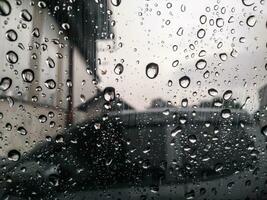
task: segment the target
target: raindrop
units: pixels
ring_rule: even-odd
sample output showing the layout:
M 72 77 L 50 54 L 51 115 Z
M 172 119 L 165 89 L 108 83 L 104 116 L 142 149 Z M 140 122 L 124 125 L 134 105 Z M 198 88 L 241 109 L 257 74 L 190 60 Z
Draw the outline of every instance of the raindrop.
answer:
M 27 130 L 23 127 L 18 127 L 17 132 L 22 135 L 26 135 L 27 134 Z
M 0 90 L 5 91 L 9 89 L 11 87 L 12 83 L 12 79 L 11 79 L 7 77 L 3 78 L 2 77 L 0 84 Z
M 176 61 L 173 61 L 172 65 L 173 67 L 177 67 L 179 63 L 179 60 L 174 60 Z
M 179 36 L 182 36 L 184 31 L 185 30 L 181 27 L 180 27 L 177 32 L 178 37 Z
M 179 79 L 179 83 L 182 88 L 186 88 L 190 85 L 190 81 L 191 81 L 189 77 L 188 76 L 184 76 Z
M 55 67 L 55 63 L 53 59 L 50 57 L 49 56 L 46 60 L 46 63 L 48 67 L 53 68 Z
M 70 25 L 68 23 L 64 23 L 60 26 L 65 30 L 69 30 L 70 29 Z
M 47 117 L 44 115 L 40 115 L 39 118 L 38 118 L 40 123 L 45 123 L 47 121 Z
M 208 94 L 213 97 L 218 95 L 218 91 L 216 89 L 212 88 L 208 90 Z
M 151 79 L 152 79 L 156 78 L 159 72 L 159 68 L 158 64 L 154 63 L 149 63 L 146 67 L 146 76 Z
M 8 1 L 4 0 L 0 0 L 0 15 L 3 16 L 8 16 L 11 12 L 11 7 Z
M 17 40 L 17 34 L 15 30 L 11 29 L 6 32 L 6 36 L 7 40 L 12 42 Z
M 39 1 L 38 3 L 38 7 L 42 9 L 46 8 L 47 6 L 45 2 L 43 1 Z
M 230 90 L 228 90 L 224 92 L 223 97 L 224 100 L 229 100 L 232 96 L 232 91 Z
M 27 22 L 30 22 L 32 20 L 32 16 L 29 12 L 28 10 L 24 9 L 23 9 L 20 14 L 21 19 L 22 19 Z
M 193 144 L 197 142 L 197 137 L 195 135 L 192 135 L 188 136 L 188 138 L 189 142 Z
M 230 117 L 231 116 L 231 112 L 230 109 L 223 109 L 221 112 L 221 114 L 222 118 L 226 119 Z
M 205 24 L 207 20 L 207 19 L 206 15 L 201 15 L 199 20 L 200 20 L 201 25 L 202 24 Z
M 242 0 L 242 3 L 246 6 L 250 6 L 254 5 L 254 1 L 253 3 L 252 0 Z
M 221 28 L 221 26 L 222 28 L 224 24 L 224 20 L 222 18 L 218 18 L 217 17 L 216 22 L 217 27 Z
M 253 15 L 252 15 L 248 17 L 246 21 L 246 22 L 249 27 L 254 27 L 257 22 L 256 17 Z
M 47 79 L 49 80 L 45 81 L 45 86 L 49 89 L 54 89 L 56 86 L 56 82 L 52 79 Z
M 121 4 L 121 0 L 111 0 L 112 5 L 117 6 L 119 6 Z
M 40 32 L 38 28 L 34 28 L 32 32 L 32 36 L 36 37 L 37 39 L 40 35 Z
M 222 61 L 226 61 L 228 58 L 227 54 L 226 53 L 223 53 L 219 54 L 219 56 Z
M 16 150 L 12 150 L 8 152 L 8 158 L 10 161 L 14 161 L 15 162 L 19 160 L 20 158 L 20 153 Z
M 22 75 L 23 82 L 24 81 L 28 83 L 31 83 L 34 79 L 34 72 L 30 69 L 26 69 L 24 70 L 23 70 L 21 75 Z
M 196 65 L 195 65 L 197 69 L 202 70 L 205 68 L 206 68 L 207 64 L 206 60 L 202 59 L 201 59 L 197 61 Z
M 184 99 L 182 99 L 181 104 L 182 107 L 187 107 L 188 105 L 188 99 L 186 98 Z
M 197 33 L 197 37 L 200 39 L 204 38 L 206 33 L 207 32 L 203 29 L 199 29 Z
M 18 59 L 18 55 L 13 51 L 10 51 L 6 53 L 6 58 L 9 63 L 13 64 L 17 63 Z
M 124 69 L 123 65 L 120 63 L 119 63 L 115 66 L 114 71 L 114 73 L 117 75 L 121 75 L 123 73 Z
M 267 137 L 267 126 L 266 124 L 263 128 L 262 126 L 261 132 L 263 135 Z
M 104 99 L 109 102 L 114 100 L 115 98 L 115 89 L 111 87 L 107 87 L 106 89 L 105 87 L 104 94 Z

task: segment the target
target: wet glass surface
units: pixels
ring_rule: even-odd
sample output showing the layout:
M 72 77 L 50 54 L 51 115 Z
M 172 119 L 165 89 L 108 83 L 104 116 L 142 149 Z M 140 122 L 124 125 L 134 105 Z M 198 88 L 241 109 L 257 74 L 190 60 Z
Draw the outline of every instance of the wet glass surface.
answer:
M 133 199 L 144 200 L 167 199 L 267 199 L 267 162 L 266 158 L 267 140 L 267 9 L 265 1 L 243 0 L 233 1 L 219 0 L 215 1 L 115 0 L 0 0 L 1 48 L 0 71 L 0 199 L 71 199 L 75 200 L 90 199 Z

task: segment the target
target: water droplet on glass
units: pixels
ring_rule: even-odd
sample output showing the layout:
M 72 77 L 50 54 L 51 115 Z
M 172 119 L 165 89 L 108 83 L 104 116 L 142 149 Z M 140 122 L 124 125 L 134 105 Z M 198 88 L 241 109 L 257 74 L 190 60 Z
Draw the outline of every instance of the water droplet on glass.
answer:
M 179 36 L 182 36 L 184 31 L 185 30 L 181 27 L 180 27 L 177 32 L 178 37 Z
M 22 135 L 26 135 L 27 134 L 27 130 L 23 127 L 18 127 L 17 132 Z
M 206 68 L 207 64 L 206 60 L 202 59 L 201 59 L 197 61 L 196 65 L 195 65 L 197 69 L 202 70 L 205 68 Z
M 267 137 L 267 125 L 266 125 L 262 127 L 261 132 L 263 135 Z
M 158 64 L 154 63 L 149 63 L 146 67 L 146 74 L 148 78 L 152 79 L 156 78 L 159 72 L 159 68 Z
M 5 91 L 9 89 L 11 87 L 12 83 L 12 79 L 8 78 L 9 77 L 5 77 L 1 79 L 0 86 L 0 90 Z
M 115 66 L 114 71 L 114 73 L 118 75 L 121 75 L 123 72 L 124 68 L 122 64 L 120 63 L 119 63 Z
M 230 117 L 231 116 L 231 112 L 230 109 L 223 109 L 221 112 L 221 114 L 222 118 L 226 119 Z
M 40 32 L 38 28 L 34 28 L 32 32 L 32 36 L 36 37 L 37 39 L 40 35 Z
M 8 158 L 10 161 L 14 161 L 15 162 L 19 160 L 20 158 L 20 153 L 16 150 L 12 150 L 8 152 Z
M 199 29 L 197 33 L 197 37 L 200 39 L 204 38 L 206 33 L 207 32 L 203 29 Z
M 222 28 L 224 24 L 224 20 L 222 18 L 218 18 L 217 17 L 216 22 L 217 27 L 221 28 L 221 26 Z
M 208 90 L 208 94 L 213 97 L 218 95 L 218 91 L 216 89 L 212 88 Z
M 40 123 L 45 123 L 47 121 L 47 117 L 44 115 L 40 115 L 39 118 L 38 118 Z
M 254 1 L 253 3 L 252 0 L 242 0 L 242 3 L 246 6 L 250 6 L 254 5 Z
M 121 4 L 121 0 L 111 0 L 112 5 L 117 6 L 119 6 Z
M 17 40 L 17 34 L 15 30 L 11 29 L 6 32 L 6 36 L 7 40 L 12 42 Z
M 115 89 L 111 87 L 107 87 L 106 89 L 105 87 L 104 94 L 104 99 L 109 102 L 114 100 L 115 98 Z
M 224 92 L 223 97 L 224 100 L 229 100 L 232 96 L 232 91 L 230 90 L 228 90 Z
M 30 22 L 32 20 L 32 16 L 27 9 L 23 9 L 20 14 L 20 18 L 27 22 Z
M 228 58 L 227 54 L 226 53 L 223 53 L 219 54 L 219 56 L 222 61 L 226 61 Z
M 187 88 L 189 86 L 191 81 L 189 77 L 188 76 L 184 76 L 179 79 L 179 83 L 182 88 Z
M 189 142 L 193 144 L 197 142 L 197 137 L 194 135 L 189 135 L 188 138 Z
M 201 25 L 202 24 L 205 24 L 207 20 L 207 19 L 206 15 L 201 15 L 199 20 L 200 20 Z
M 176 61 L 173 61 L 172 65 L 173 67 L 177 67 L 179 63 L 179 60 L 174 60 Z
M 6 53 L 6 58 L 9 63 L 13 64 L 17 63 L 18 59 L 18 55 L 13 51 L 10 51 Z
M 249 27 L 254 27 L 256 25 L 257 21 L 255 16 L 253 15 L 252 15 L 248 17 L 246 21 L 246 22 Z
M 39 1 L 38 3 L 38 7 L 43 9 L 47 7 L 46 3 L 43 1 Z
M 49 80 L 45 81 L 45 86 L 49 89 L 54 89 L 56 86 L 56 82 L 52 79 L 47 79 Z
M 46 60 L 46 63 L 48 67 L 53 68 L 55 67 L 55 63 L 53 59 L 50 57 L 49 56 Z
M 24 81 L 30 83 L 34 80 L 34 72 L 30 69 L 26 69 L 24 70 L 23 70 L 21 75 L 22 75 L 23 82 Z
M 70 29 L 70 25 L 68 23 L 64 23 L 60 26 L 65 30 L 69 30 Z
M 0 0 L 0 15 L 3 16 L 8 16 L 11 12 L 11 7 L 8 1 L 4 0 Z

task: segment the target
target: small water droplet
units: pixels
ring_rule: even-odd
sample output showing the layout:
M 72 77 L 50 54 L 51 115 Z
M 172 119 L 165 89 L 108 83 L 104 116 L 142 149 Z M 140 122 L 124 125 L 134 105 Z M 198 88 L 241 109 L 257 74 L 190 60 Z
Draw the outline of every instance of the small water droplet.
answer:
M 117 7 L 118 6 L 121 4 L 121 0 L 111 0 L 112 5 Z
M 189 86 L 191 81 L 189 77 L 188 76 L 184 76 L 179 79 L 179 83 L 182 88 L 187 88 Z
M 197 69 L 202 70 L 205 68 L 206 68 L 207 64 L 206 60 L 202 59 L 201 59 L 197 61 L 196 65 L 195 65 Z
M 115 89 L 111 87 L 107 87 L 106 89 L 105 87 L 104 94 L 104 99 L 109 102 L 114 100 L 115 98 Z
M 47 117 L 44 115 L 40 115 L 39 118 L 38 118 L 40 123 L 45 123 L 47 121 Z
M 124 69 L 123 65 L 120 63 L 119 63 L 115 66 L 114 71 L 114 73 L 117 75 L 121 75 L 123 73 Z
M 1 79 L 0 86 L 0 90 L 5 91 L 9 89 L 11 87 L 12 83 L 12 79 L 8 78 L 9 77 L 5 77 Z
M 253 3 L 252 0 L 242 0 L 242 3 L 246 6 L 250 6 L 254 5 L 254 1 Z
M 224 92 L 223 97 L 224 100 L 229 100 L 232 96 L 232 91 L 230 90 L 228 90 Z
M 213 97 L 217 96 L 218 95 L 218 91 L 216 89 L 212 88 L 208 90 L 208 94 Z
M 216 21 L 217 28 L 218 27 L 220 28 L 224 26 L 224 20 L 222 18 L 217 18 Z
M 267 137 L 267 125 L 266 125 L 262 127 L 261 132 L 263 135 Z
M 7 40 L 12 42 L 17 40 L 17 34 L 15 30 L 11 29 L 6 32 L 6 36 Z
M 22 135 L 26 135 L 27 134 L 27 130 L 23 127 L 18 127 L 17 132 Z
M 56 82 L 52 79 L 47 79 L 49 80 L 45 81 L 45 86 L 49 89 L 54 89 L 56 86 Z
M 30 22 L 32 20 L 32 16 L 27 9 L 23 9 L 20 14 L 20 18 L 27 22 Z
M 222 61 L 226 61 L 228 58 L 227 54 L 226 53 L 223 53 L 219 54 L 219 56 Z
M 12 150 L 8 152 L 8 159 L 11 161 L 17 162 L 20 158 L 20 154 L 19 151 L 15 150 Z
M 50 57 L 49 56 L 46 60 L 46 63 L 48 67 L 53 68 L 55 67 L 55 63 L 53 59 Z
M 146 74 L 148 78 L 152 79 L 156 78 L 159 72 L 159 68 L 158 64 L 154 63 L 149 63 L 146 67 Z
M 13 64 L 17 63 L 18 59 L 18 55 L 13 51 L 10 51 L 6 53 L 6 58 L 9 63 Z
M 221 112 L 221 117 L 225 119 L 229 118 L 231 116 L 231 112 L 230 109 L 223 109 Z
M 206 33 L 207 32 L 203 29 L 199 29 L 197 33 L 197 37 L 200 39 L 204 38 Z
M 255 16 L 253 15 L 252 15 L 248 17 L 246 21 L 246 22 L 249 27 L 254 27 L 256 25 L 257 21 Z
M 21 75 L 22 75 L 23 82 L 24 81 L 28 83 L 31 83 L 34 79 L 34 72 L 30 69 L 26 69 L 24 70 L 23 70 Z

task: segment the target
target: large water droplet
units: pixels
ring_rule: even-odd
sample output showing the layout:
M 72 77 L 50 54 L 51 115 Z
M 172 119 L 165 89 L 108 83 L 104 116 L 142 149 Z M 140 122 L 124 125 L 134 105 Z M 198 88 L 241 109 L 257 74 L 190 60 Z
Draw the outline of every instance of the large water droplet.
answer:
M 11 79 L 7 77 L 3 78 L 2 77 L 0 84 L 0 90 L 6 91 L 7 90 L 11 87 L 12 83 L 12 79 Z
M 8 1 L 4 0 L 0 0 L 0 15 L 2 16 L 6 16 L 10 14 L 11 12 L 11 7 Z
M 120 63 L 119 63 L 115 66 L 114 71 L 114 73 L 118 75 L 121 75 L 123 72 L 124 68 L 122 64 Z
M 202 59 L 201 59 L 197 61 L 196 65 L 195 65 L 197 69 L 202 70 L 205 68 L 206 68 L 207 64 L 206 60 Z
M 19 160 L 20 159 L 20 155 L 19 151 L 16 150 L 12 150 L 8 152 L 8 158 L 10 161 L 14 161 L 15 162 Z
M 30 22 L 32 20 L 32 16 L 27 9 L 23 9 L 20 14 L 20 18 L 27 22 Z
M 6 36 L 7 40 L 12 42 L 17 40 L 17 34 L 15 30 L 11 29 L 6 32 Z
M 25 69 L 24 71 L 23 69 L 21 76 L 22 74 L 22 79 L 26 82 L 31 83 L 34 79 L 34 72 L 30 69 Z
M 45 81 L 45 86 L 49 89 L 54 89 L 56 86 L 56 82 L 52 79 L 47 79 L 49 80 Z
M 189 86 L 191 81 L 189 77 L 188 76 L 184 76 L 179 79 L 179 83 L 182 88 L 187 88 Z
M 146 74 L 148 78 L 152 79 L 156 78 L 159 72 L 159 68 L 158 64 L 154 63 L 149 63 L 146 67 Z
M 248 17 L 246 21 L 246 22 L 249 27 L 254 27 L 256 25 L 257 21 L 255 16 L 253 15 L 252 15 Z
M 18 55 L 13 51 L 10 51 L 6 53 L 6 58 L 9 63 L 13 64 L 17 63 L 18 59 Z

